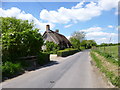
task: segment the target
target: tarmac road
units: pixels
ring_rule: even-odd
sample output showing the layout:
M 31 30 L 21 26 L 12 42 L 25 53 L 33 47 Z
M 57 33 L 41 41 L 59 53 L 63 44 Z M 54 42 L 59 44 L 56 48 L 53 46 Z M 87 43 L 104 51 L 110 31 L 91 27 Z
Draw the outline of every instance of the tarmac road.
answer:
M 94 70 L 90 62 L 89 50 L 84 50 L 86 51 L 79 52 L 73 55 L 69 56 L 65 58 L 62 58 L 59 60 L 58 61 L 56 57 L 56 60 L 49 64 L 44 66 L 45 67 L 32 71 L 28 72 L 15 78 L 8 80 L 2 83 L 2 88 L 107 88 L 107 86 L 106 84 L 100 75 L 96 74 L 96 72 L 94 72 Z

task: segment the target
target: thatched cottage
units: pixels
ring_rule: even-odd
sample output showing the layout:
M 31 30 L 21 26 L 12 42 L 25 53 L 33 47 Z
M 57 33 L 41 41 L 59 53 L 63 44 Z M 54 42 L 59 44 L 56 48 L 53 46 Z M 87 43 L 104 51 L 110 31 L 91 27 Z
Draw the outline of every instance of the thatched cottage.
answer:
M 52 41 L 60 46 L 61 49 L 68 48 L 70 48 L 72 45 L 68 39 L 63 35 L 59 33 L 59 30 L 54 31 L 50 30 L 50 25 L 46 25 L 46 30 L 43 35 L 43 38 L 45 42 L 48 41 Z

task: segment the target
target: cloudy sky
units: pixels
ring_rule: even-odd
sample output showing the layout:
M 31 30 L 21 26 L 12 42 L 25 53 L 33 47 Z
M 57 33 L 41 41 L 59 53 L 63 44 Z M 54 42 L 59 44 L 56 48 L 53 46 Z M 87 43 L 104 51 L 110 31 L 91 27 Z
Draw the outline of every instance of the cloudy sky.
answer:
M 51 29 L 54 30 L 59 29 L 60 33 L 64 35 L 68 38 L 69 38 L 74 31 L 84 31 L 86 34 L 86 39 L 91 39 L 95 40 L 98 44 L 103 43 L 107 43 L 111 42 L 112 43 L 116 43 L 118 40 L 118 0 L 99 0 L 95 2 L 95 1 L 90 0 L 90 2 L 84 1 L 85 0 L 78 2 L 2 2 L 2 8 L 0 8 L 0 16 L 5 17 L 15 17 L 19 19 L 27 20 L 31 21 L 34 20 L 35 26 L 40 29 L 40 33 L 42 34 L 44 33 L 46 24 L 50 24 Z

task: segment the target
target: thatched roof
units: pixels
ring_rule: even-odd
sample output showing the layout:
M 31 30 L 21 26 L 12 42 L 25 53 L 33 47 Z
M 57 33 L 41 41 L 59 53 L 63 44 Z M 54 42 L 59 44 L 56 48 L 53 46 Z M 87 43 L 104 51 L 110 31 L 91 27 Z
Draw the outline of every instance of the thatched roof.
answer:
M 58 33 L 59 32 L 57 32 L 50 30 L 46 30 L 44 34 L 43 35 L 44 40 L 47 41 L 52 41 L 57 44 L 60 45 L 60 46 L 65 48 L 70 47 L 72 46 L 68 39 L 63 35 Z

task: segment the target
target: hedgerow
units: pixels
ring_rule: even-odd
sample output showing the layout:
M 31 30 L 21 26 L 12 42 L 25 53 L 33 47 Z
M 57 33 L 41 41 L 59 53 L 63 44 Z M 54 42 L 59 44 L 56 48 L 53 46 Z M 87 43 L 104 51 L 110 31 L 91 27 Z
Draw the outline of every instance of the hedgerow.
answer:
M 57 56 L 65 57 L 73 54 L 77 53 L 79 50 L 71 48 L 67 48 L 69 49 L 60 50 L 57 52 Z

